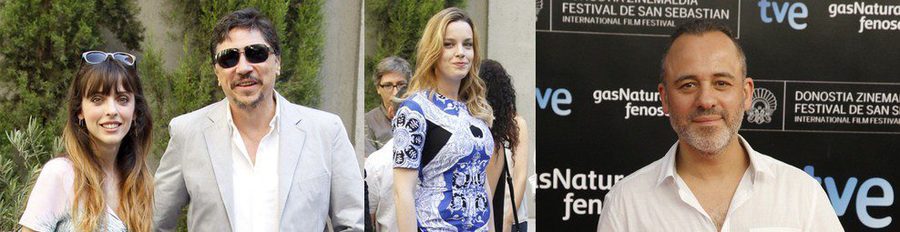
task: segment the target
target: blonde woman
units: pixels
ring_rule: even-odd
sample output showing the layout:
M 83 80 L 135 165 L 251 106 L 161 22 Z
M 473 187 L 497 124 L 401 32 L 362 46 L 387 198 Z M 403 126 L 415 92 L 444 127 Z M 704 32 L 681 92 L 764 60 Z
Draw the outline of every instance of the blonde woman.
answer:
M 491 109 L 486 100 L 484 83 L 478 76 L 478 68 L 481 62 L 475 26 L 465 12 L 457 8 L 449 8 L 439 12 L 430 19 L 417 46 L 417 65 L 407 93 L 407 98 L 398 109 L 393 121 L 394 192 L 399 231 L 487 231 L 491 224 L 489 193 L 486 187 L 485 171 L 494 147 L 489 125 L 493 119 Z
M 135 66 L 135 58 L 132 54 L 91 51 L 82 54 L 82 65 L 70 86 L 67 98 L 67 118 L 63 133 L 63 140 L 66 153 L 45 164 L 29 197 L 25 211 L 19 222 L 26 231 L 151 231 L 153 182 L 145 161 L 150 149 L 152 124 L 148 105 L 143 95 L 141 84 Z

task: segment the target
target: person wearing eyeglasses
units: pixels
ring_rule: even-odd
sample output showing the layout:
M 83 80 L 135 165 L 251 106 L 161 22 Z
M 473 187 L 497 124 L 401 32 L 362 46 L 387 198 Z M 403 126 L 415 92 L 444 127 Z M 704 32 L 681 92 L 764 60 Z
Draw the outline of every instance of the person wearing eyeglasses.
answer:
M 182 207 L 188 205 L 187 231 L 326 231 L 326 221 L 330 220 L 333 231 L 363 231 L 363 183 L 357 160 L 339 116 L 291 103 L 273 89 L 281 70 L 281 48 L 274 24 L 255 9 L 243 9 L 231 13 L 220 19 L 213 31 L 210 47 L 215 74 L 226 98 L 196 111 L 172 119 L 169 125 L 170 139 L 156 173 L 156 189 L 154 227 L 156 231 L 176 231 Z
M 364 169 L 366 174 L 364 179 L 367 188 L 366 195 L 368 206 L 369 219 L 372 226 L 372 231 L 387 232 L 394 232 L 398 231 L 393 194 L 393 140 L 389 139 L 382 147 L 371 154 L 366 160 Z M 392 98 L 389 106 L 396 108 L 404 101 L 403 97 L 406 92 L 406 88 L 401 88 Z
M 430 18 L 424 29 L 416 51 L 417 66 L 404 102 L 399 107 L 393 120 L 393 186 L 399 231 L 487 231 L 492 228 L 490 206 L 486 178 L 486 168 L 495 147 L 489 126 L 493 119 L 491 107 L 485 98 L 486 93 L 485 84 L 478 75 L 481 57 L 475 25 L 465 11 L 453 7 L 442 10 Z
M 365 156 L 367 157 L 372 153 L 381 148 L 388 140 L 392 138 L 392 128 L 390 124 L 395 112 L 391 99 L 397 94 L 399 90 L 405 88 L 409 81 L 411 74 L 410 64 L 402 58 L 393 56 L 382 59 L 377 65 L 373 79 L 377 92 L 382 100 L 380 105 L 365 114 L 365 134 L 366 138 L 365 149 Z
M 150 231 L 152 205 L 147 203 L 153 200 L 153 182 L 146 161 L 151 145 L 152 123 L 150 111 L 142 90 L 142 85 L 135 66 L 135 57 L 127 53 L 109 53 L 96 51 L 82 53 L 83 62 L 70 85 L 66 99 L 66 120 L 62 135 L 65 152 L 44 165 L 32 189 L 19 223 L 24 231 Z

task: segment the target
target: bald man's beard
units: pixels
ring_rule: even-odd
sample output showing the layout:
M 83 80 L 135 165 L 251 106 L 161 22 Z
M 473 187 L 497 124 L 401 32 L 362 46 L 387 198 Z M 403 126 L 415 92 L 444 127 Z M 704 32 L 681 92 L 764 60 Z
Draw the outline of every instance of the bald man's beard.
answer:
M 679 135 L 679 139 L 685 141 L 688 145 L 705 154 L 714 155 L 722 153 L 732 139 L 735 137 L 742 124 L 744 114 L 743 110 L 730 113 L 723 109 L 709 109 L 705 110 L 697 110 L 686 118 L 670 114 L 670 121 L 675 132 Z M 691 126 L 692 119 L 698 117 L 707 115 L 720 115 L 724 121 L 725 125 L 703 126 Z

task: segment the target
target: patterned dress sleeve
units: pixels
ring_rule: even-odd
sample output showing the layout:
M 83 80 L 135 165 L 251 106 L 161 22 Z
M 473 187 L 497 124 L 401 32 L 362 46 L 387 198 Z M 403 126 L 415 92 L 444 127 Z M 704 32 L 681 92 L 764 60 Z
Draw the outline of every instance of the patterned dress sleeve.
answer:
M 60 158 L 56 158 L 51 160 L 45 164 L 29 196 L 25 210 L 19 222 L 23 226 L 35 231 L 55 231 L 58 222 L 64 219 L 68 214 L 67 209 L 70 202 L 72 169 L 71 165 L 66 159 Z
M 422 152 L 425 140 L 427 125 L 422 108 L 414 99 L 417 96 L 413 95 L 401 104 L 397 111 L 392 123 L 394 144 L 393 149 L 393 160 L 395 168 L 418 169 L 420 165 Z

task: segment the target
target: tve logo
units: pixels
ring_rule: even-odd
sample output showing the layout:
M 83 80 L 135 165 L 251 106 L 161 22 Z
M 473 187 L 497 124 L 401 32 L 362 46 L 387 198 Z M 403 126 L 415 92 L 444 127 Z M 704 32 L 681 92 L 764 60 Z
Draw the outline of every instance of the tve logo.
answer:
M 549 88 L 543 91 L 539 88 L 536 88 L 535 92 L 536 94 L 537 102 L 540 109 L 546 109 L 549 103 L 551 106 L 553 112 L 560 116 L 567 116 L 572 113 L 572 109 L 563 109 L 562 106 L 568 105 L 572 103 L 572 96 L 570 92 L 566 89 L 562 88 L 556 90 Z
M 855 208 L 857 216 L 861 223 L 871 228 L 877 229 L 886 227 L 891 224 L 892 219 L 891 215 L 880 218 L 875 218 L 868 213 L 868 207 L 875 206 L 887 207 L 892 205 L 894 200 L 894 194 L 892 186 L 887 180 L 877 177 L 867 179 L 856 189 L 858 181 L 855 177 L 849 177 L 841 192 L 841 187 L 837 185 L 833 177 L 824 177 L 825 189 L 835 211 L 838 216 L 843 216 L 846 212 L 849 203 L 855 192 L 856 200 Z M 804 167 L 804 171 L 817 180 L 821 185 L 823 178 L 814 175 L 814 168 L 811 164 Z M 875 187 L 880 188 L 883 192 L 883 197 L 873 197 L 869 195 L 870 190 Z
M 805 19 L 808 15 L 808 8 L 804 3 L 800 2 L 793 3 L 787 2 L 780 4 L 775 1 L 760 0 L 758 3 L 760 10 L 760 17 L 763 23 L 773 23 L 773 18 L 769 16 L 770 11 L 774 17 L 774 18 L 777 23 L 783 23 L 786 18 L 791 28 L 798 30 L 802 30 L 807 27 L 807 23 L 803 22 L 797 22 L 797 19 Z

